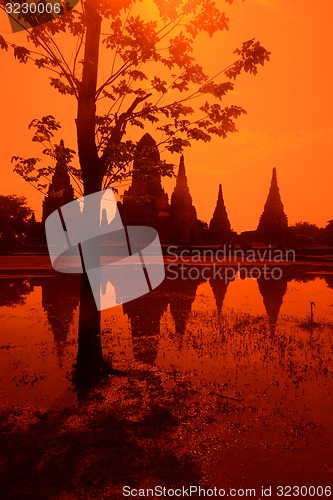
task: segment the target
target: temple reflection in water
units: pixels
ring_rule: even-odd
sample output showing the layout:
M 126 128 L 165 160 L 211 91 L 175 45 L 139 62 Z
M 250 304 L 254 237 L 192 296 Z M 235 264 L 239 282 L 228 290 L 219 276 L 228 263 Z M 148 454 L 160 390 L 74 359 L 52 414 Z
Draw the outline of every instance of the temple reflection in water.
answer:
M 160 337 L 164 334 L 161 330 L 161 318 L 168 312 L 173 324 L 170 328 L 170 337 L 176 349 L 181 349 L 193 308 L 193 304 L 197 297 L 202 284 L 207 284 L 211 290 L 214 301 L 215 313 L 222 326 L 223 320 L 223 307 L 231 280 L 222 274 L 222 278 L 210 279 L 197 278 L 193 280 L 167 279 L 153 292 L 127 303 L 122 306 L 123 313 L 128 319 L 131 333 L 133 356 L 136 361 L 152 365 L 156 359 L 158 351 Z M 68 276 L 59 274 L 51 277 L 3 278 L 0 283 L 0 306 L 6 307 L 23 306 L 31 292 L 37 287 L 41 287 L 41 304 L 54 339 L 59 366 L 61 364 L 70 328 L 74 320 L 74 315 L 80 301 L 80 276 Z M 305 282 L 316 279 L 315 275 L 304 275 L 288 268 L 279 280 L 260 277 L 256 280 L 267 317 L 269 332 L 274 335 L 284 297 L 287 291 L 288 282 L 293 280 Z M 328 288 L 333 288 L 332 275 L 322 275 Z M 229 304 L 236 311 L 239 304 Z M 221 334 L 225 335 L 223 331 L 221 325 Z M 111 309 L 107 314 L 113 314 Z

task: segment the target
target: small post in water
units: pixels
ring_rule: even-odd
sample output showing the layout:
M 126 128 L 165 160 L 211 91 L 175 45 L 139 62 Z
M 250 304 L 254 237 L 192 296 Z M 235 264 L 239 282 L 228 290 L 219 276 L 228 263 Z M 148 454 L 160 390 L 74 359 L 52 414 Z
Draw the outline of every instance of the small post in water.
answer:
M 313 307 L 315 307 L 315 302 L 311 301 L 310 304 L 310 324 L 313 324 Z

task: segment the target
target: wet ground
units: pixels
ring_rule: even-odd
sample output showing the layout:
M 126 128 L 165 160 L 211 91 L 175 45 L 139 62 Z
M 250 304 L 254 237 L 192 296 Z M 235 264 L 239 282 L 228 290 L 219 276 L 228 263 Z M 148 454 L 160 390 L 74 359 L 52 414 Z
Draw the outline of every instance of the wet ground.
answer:
M 88 393 L 77 392 L 72 382 L 73 368 L 76 359 L 79 300 L 79 280 L 72 276 L 3 273 L 0 283 L 0 367 L 1 423 L 0 480 L 2 487 L 0 498 L 63 499 L 122 499 L 122 487 L 151 488 L 159 485 L 174 489 L 198 484 L 206 488 L 240 488 L 238 499 L 245 496 L 244 490 L 254 488 L 256 493 L 252 498 L 263 498 L 260 486 L 273 487 L 271 498 L 278 498 L 278 485 L 326 487 L 333 484 L 333 276 L 330 269 L 287 269 L 280 280 L 235 279 L 231 281 L 222 279 L 167 280 L 150 295 L 102 313 L 102 341 L 104 356 L 114 370 Z M 327 490 L 303 490 L 303 498 L 329 498 Z M 315 301 L 313 322 L 309 318 L 311 301 Z

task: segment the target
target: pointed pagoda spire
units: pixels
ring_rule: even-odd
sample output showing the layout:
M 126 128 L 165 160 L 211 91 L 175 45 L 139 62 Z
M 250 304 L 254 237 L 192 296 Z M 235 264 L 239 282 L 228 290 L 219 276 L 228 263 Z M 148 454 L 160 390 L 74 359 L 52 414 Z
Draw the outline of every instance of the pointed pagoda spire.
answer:
M 231 226 L 228 217 L 223 197 L 222 190 L 222 186 L 220 183 L 219 187 L 217 203 L 211 220 L 209 226 L 210 237 L 212 242 L 220 244 L 224 243 L 230 239 L 231 235 Z
M 171 197 L 171 205 L 176 209 L 184 208 L 187 209 L 195 210 L 192 204 L 192 198 L 189 190 L 185 167 L 184 156 L 181 154 L 179 167 L 177 176 L 176 181 L 176 185 L 173 193 Z
M 287 290 L 288 279 L 284 274 L 279 280 L 271 279 L 267 279 L 262 276 L 257 279 L 257 281 L 260 293 L 262 295 L 263 301 L 265 307 L 269 322 L 269 326 L 271 334 L 274 335 L 278 318 L 283 301 L 284 296 Z
M 105 229 L 107 230 L 109 223 L 107 214 L 107 210 L 104 208 L 103 207 L 102 214 L 102 215 L 100 223 L 100 227 Z
M 265 207 L 270 207 L 274 201 L 276 208 L 278 207 L 283 209 L 283 205 L 282 202 L 278 185 L 277 176 L 277 171 L 275 166 L 272 171 L 272 176 L 270 188 L 267 200 L 266 201 Z
M 171 202 L 170 206 L 173 231 L 173 238 L 175 243 L 187 244 L 192 243 L 198 240 L 198 236 L 199 228 L 196 210 L 193 204 L 191 195 L 189 190 L 185 167 L 184 157 L 182 154 L 180 161 L 178 172 L 176 180 L 176 185 L 171 197 Z
M 69 149 L 65 147 L 63 140 L 60 140 L 60 144 L 55 146 L 55 152 L 56 164 L 53 176 L 49 186 L 47 195 L 44 199 L 43 205 L 42 222 L 55 210 L 68 203 L 74 200 L 74 191 L 70 181 L 70 177 L 68 171 L 68 166 L 71 159 L 72 155 Z
M 264 208 L 264 210 L 260 218 L 257 230 L 258 236 L 264 241 L 268 243 L 281 243 L 287 240 L 288 222 L 287 217 L 285 213 L 278 185 L 276 168 L 274 166 L 272 174 L 272 178 L 269 193 Z
M 75 310 L 79 304 L 80 296 L 80 280 L 76 279 L 69 275 L 59 274 L 50 280 L 42 277 L 40 282 L 42 289 L 42 306 L 44 310 L 51 330 L 53 335 L 58 359 L 59 366 L 62 366 L 64 352 L 66 348 L 66 343 L 73 319 Z
M 202 279 L 198 279 L 196 280 L 179 280 L 179 283 L 170 280 L 169 294 L 170 308 L 170 312 L 175 325 L 175 331 L 174 338 L 178 349 L 180 349 L 183 343 L 183 340 L 192 309 L 192 306 L 195 299 L 198 287 Z
M 215 300 L 218 318 L 220 321 L 221 317 L 223 304 L 229 283 L 229 281 L 228 280 L 220 279 L 215 279 L 211 278 L 209 281 Z

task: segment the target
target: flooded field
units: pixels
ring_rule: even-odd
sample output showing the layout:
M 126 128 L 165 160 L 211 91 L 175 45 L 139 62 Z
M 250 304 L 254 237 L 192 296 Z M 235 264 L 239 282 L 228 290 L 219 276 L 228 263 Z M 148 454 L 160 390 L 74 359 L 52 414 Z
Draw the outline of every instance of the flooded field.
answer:
M 12 464 L 2 459 L 3 475 L 9 484 L 17 462 L 23 467 L 25 498 L 76 498 L 81 487 L 95 493 L 81 498 L 122 498 L 121 489 L 123 485 L 146 488 L 160 484 L 170 487 L 197 484 L 220 488 L 254 488 L 259 499 L 261 486 L 295 485 L 322 486 L 333 485 L 333 275 L 328 272 L 317 273 L 309 268 L 307 272 L 285 271 L 280 280 L 249 279 L 219 280 L 167 280 L 151 294 L 102 313 L 102 344 L 104 356 L 114 371 L 84 399 L 78 395 L 72 380 L 78 345 L 79 280 L 72 276 L 7 276 L 0 279 L 0 386 L 2 427 L 8 435 L 4 450 L 11 450 L 9 434 L 14 431 L 14 450 L 24 442 L 28 449 L 40 433 L 43 443 L 31 460 L 15 456 Z M 43 494 L 34 496 L 30 481 L 31 475 L 45 478 Z M 13 498 L 23 492 L 18 485 L 11 485 Z M 310 302 L 314 316 L 310 322 Z

